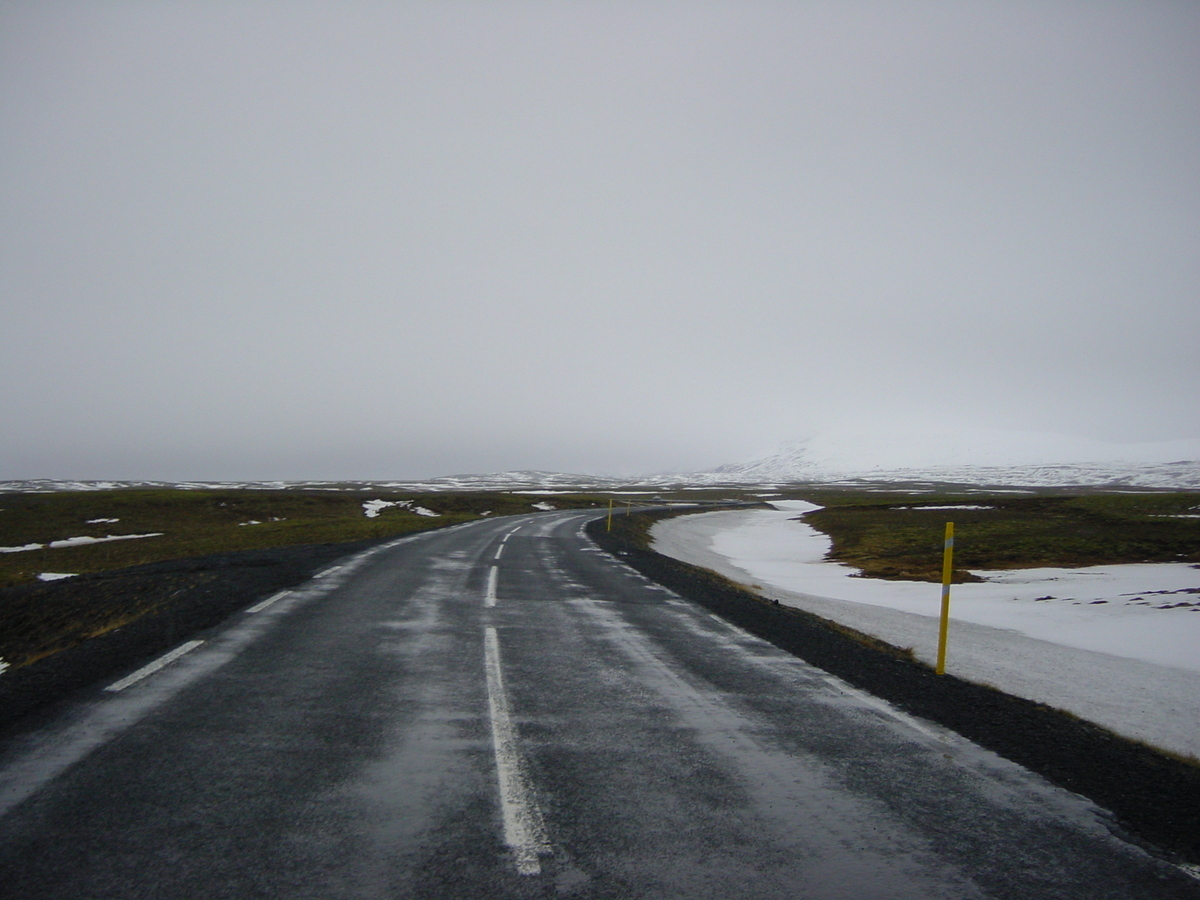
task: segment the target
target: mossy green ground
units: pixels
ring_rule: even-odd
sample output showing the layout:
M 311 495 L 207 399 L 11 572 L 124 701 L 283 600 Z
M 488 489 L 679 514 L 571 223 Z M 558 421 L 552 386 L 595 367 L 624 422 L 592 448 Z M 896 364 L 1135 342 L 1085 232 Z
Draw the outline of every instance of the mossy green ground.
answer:
M 967 570 L 1043 567 L 1074 567 L 1105 564 L 1152 562 L 1200 562 L 1200 518 L 1188 518 L 1200 514 L 1200 493 L 1043 492 L 1032 496 L 1015 496 L 1010 493 L 931 494 L 806 491 L 802 496 L 825 507 L 804 517 L 804 521 L 830 536 L 833 545 L 829 558 L 860 568 L 866 576 L 893 579 L 940 581 L 945 522 L 955 523 L 955 581 L 974 580 Z M 930 509 L 946 505 L 982 506 L 986 509 Z
M 295 490 L 188 490 L 132 489 L 106 491 L 0 494 L 0 547 L 20 547 L 77 537 L 161 533 L 161 536 L 0 554 L 0 588 L 31 581 L 41 572 L 90 573 L 172 559 L 246 550 L 384 538 L 491 516 L 527 513 L 544 497 L 503 493 L 421 494 L 382 491 L 358 492 Z M 440 515 L 431 518 L 400 507 L 384 508 L 377 517 L 367 518 L 362 504 L 366 499 L 409 500 Z M 555 495 L 548 499 L 558 508 L 601 505 L 597 497 Z M 88 522 L 99 519 L 119 519 L 115 522 Z

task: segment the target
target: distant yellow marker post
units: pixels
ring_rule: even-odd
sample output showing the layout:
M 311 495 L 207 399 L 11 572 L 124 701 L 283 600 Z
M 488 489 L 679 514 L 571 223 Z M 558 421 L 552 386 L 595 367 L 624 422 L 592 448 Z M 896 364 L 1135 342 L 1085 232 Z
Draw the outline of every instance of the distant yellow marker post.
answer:
M 611 531 L 611 527 L 613 510 L 613 500 L 614 499 L 610 498 L 608 514 L 607 519 L 606 531 Z
M 936 669 L 936 673 L 940 675 L 944 674 L 945 668 L 945 659 L 949 618 L 950 588 L 952 572 L 952 562 L 954 543 L 954 526 L 952 522 L 947 522 L 945 533 L 941 603 L 941 616 Z

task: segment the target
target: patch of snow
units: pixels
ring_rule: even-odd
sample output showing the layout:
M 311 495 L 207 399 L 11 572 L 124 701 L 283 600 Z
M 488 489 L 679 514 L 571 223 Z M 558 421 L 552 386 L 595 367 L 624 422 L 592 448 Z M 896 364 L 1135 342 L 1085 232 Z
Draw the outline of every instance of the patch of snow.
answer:
M 10 667 L 10 664 L 6 662 L 2 659 L 0 659 L 0 674 L 2 674 L 6 669 Z
M 249 520 L 245 522 L 238 523 L 239 526 L 243 526 L 256 525 L 262 524 L 262 522 L 257 520 Z
M 119 518 L 97 518 L 90 520 L 86 520 L 86 524 L 103 524 L 116 523 L 120 521 Z
M 47 582 L 59 580 L 74 577 L 79 573 L 60 573 L 44 572 L 37 575 L 38 580 Z
M 414 506 L 412 500 L 385 501 L 381 499 L 366 500 L 362 504 L 365 514 L 369 518 L 377 517 L 382 510 L 391 507 L 406 508 L 417 515 L 433 517 L 440 517 L 440 514 L 421 506 Z
M 556 506 L 548 502 L 543 501 L 538 503 L 532 504 L 533 508 L 544 511 L 549 511 L 557 509 Z
M 1180 753 L 1200 754 L 1200 569 L 1187 564 L 1135 564 L 1066 569 L 978 571 L 985 583 L 952 585 L 947 672 L 1066 710 L 1123 734 Z M 795 519 L 795 509 L 721 511 L 664 520 L 653 527 L 655 550 L 710 569 L 769 596 L 913 651 L 916 657 L 932 665 L 936 659 L 940 584 L 859 578 L 854 568 L 824 560 L 831 542 L 825 535 Z
M 911 506 L 905 506 L 895 507 L 895 509 L 906 510 L 917 510 L 921 511 L 928 510 L 932 511 L 937 510 L 987 510 L 994 509 L 994 506 L 986 505 L 977 505 L 962 504 L 958 505 Z
M 81 536 L 50 542 L 47 547 L 54 549 L 78 546 L 96 543 L 148 538 L 158 536 L 163 536 L 164 533 L 149 533 L 145 534 L 111 535 L 103 537 L 97 537 Z
M 387 501 L 380 499 L 363 501 L 362 505 L 366 517 L 371 518 L 377 517 L 383 509 L 395 506 L 408 506 L 412 501 Z
M 7 553 L 30 551 L 47 548 L 56 549 L 113 541 L 147 538 L 157 536 L 162 536 L 164 533 L 149 533 L 147 534 L 111 535 L 100 537 L 81 536 L 49 542 L 48 544 L 32 543 L 18 547 L 0 547 L 0 552 Z

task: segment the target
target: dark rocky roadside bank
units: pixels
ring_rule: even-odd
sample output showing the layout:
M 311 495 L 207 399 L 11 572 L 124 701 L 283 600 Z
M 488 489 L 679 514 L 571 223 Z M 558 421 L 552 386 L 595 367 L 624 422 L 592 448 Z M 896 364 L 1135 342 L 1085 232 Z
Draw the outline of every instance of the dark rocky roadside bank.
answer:
M 1110 811 L 1116 818 L 1109 826 L 1122 836 L 1177 862 L 1200 863 L 1200 769 L 1056 709 L 947 675 L 942 676 L 893 647 L 800 610 L 776 604 L 713 573 L 648 550 L 646 537 L 650 523 L 675 512 L 654 512 L 614 517 L 610 532 L 601 518 L 588 523 L 587 532 L 596 543 L 651 579 L 770 643 L 916 716 L 936 722 Z
M 235 612 L 272 593 L 298 585 L 340 559 L 381 542 L 381 540 L 309 545 L 221 554 L 161 562 L 34 585 L 25 585 L 0 591 L 0 603 L 8 596 L 85 611 L 103 601 L 124 602 L 152 611 L 116 629 L 0 675 L 0 740 L 17 729 L 35 726 L 39 716 L 74 693 L 115 677 L 173 648 L 193 634 L 216 625 Z

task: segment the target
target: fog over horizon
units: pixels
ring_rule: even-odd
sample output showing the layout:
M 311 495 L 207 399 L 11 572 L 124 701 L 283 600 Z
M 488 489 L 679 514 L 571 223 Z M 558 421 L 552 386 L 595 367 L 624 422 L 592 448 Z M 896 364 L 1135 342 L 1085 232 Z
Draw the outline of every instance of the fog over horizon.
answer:
M 226 480 L 393 479 L 530 469 L 618 475 L 702 470 L 754 458 L 815 435 L 886 434 L 1000 434 L 1065 448 L 1200 441 L 1200 4 L 1181 2 L 803 2 L 259 2 L 11 0 L 0 5 L 0 418 L 0 479 Z

